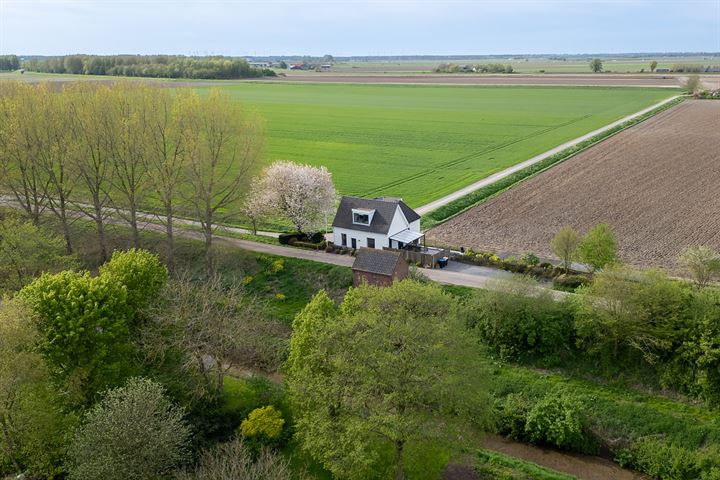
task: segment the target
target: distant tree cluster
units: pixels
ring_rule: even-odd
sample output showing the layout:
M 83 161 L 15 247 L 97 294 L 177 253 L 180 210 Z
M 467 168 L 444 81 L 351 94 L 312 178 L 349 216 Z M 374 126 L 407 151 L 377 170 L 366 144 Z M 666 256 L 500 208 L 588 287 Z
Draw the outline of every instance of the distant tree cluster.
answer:
M 16 55 L 0 55 L 0 71 L 11 71 L 16 70 L 20 68 L 20 61 Z
M 72 252 L 69 225 L 76 211 L 82 212 L 95 223 L 101 260 L 109 258 L 105 229 L 112 214 L 121 217 L 131 226 L 135 246 L 139 246 L 139 233 L 142 217 L 141 206 L 153 202 L 165 223 L 169 265 L 173 264 L 173 222 L 178 210 L 196 217 L 201 223 L 206 245 L 208 271 L 212 270 L 212 246 L 215 225 L 228 206 L 243 197 L 257 166 L 263 141 L 263 123 L 256 115 L 243 111 L 239 105 L 216 91 L 202 97 L 190 90 L 177 92 L 141 84 L 92 85 L 85 82 L 68 85 L 58 91 L 48 84 L 34 85 L 14 82 L 0 85 L 0 191 L 10 195 L 36 225 L 43 212 L 52 213 L 62 226 L 68 254 Z
M 106 56 L 84 55 L 71 55 L 24 61 L 23 65 L 27 70 L 46 73 L 125 76 L 131 77 L 179 78 L 202 79 L 231 79 L 276 76 L 272 69 L 259 69 L 248 66 L 247 60 L 220 56 L 196 57 L 157 55 L 128 55 Z M 4 69 L 0 62 L 0 70 Z
M 508 64 L 506 65 L 498 63 L 492 63 L 472 65 L 462 65 L 451 63 L 442 63 L 433 70 L 436 73 L 470 73 L 468 72 L 477 73 L 513 73 L 514 70 L 512 66 Z
M 674 64 L 671 68 L 672 72 L 683 73 L 701 73 L 706 71 L 706 66 L 699 64 Z

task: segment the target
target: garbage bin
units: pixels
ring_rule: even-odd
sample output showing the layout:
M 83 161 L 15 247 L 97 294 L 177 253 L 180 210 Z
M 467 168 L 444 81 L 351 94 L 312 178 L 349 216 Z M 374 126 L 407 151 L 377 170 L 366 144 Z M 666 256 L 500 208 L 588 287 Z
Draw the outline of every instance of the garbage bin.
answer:
M 442 257 L 437 260 L 438 265 L 441 269 L 446 267 L 448 263 L 448 257 Z

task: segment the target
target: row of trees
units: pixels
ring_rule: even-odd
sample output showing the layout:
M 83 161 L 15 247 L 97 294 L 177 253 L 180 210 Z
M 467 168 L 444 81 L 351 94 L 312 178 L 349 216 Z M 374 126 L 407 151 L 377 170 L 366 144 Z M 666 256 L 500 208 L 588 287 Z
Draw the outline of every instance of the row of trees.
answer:
M 120 216 L 130 224 L 136 248 L 140 244 L 141 206 L 152 205 L 165 225 L 168 260 L 172 269 L 174 245 L 174 219 L 179 212 L 192 216 L 200 222 L 205 240 L 208 271 L 213 269 L 212 246 L 215 223 L 233 213 L 231 207 L 245 197 L 261 156 L 264 126 L 262 119 L 216 90 L 202 97 L 192 90 L 171 91 L 142 84 L 119 83 L 110 85 L 78 83 L 59 87 L 8 82 L 0 87 L 0 190 L 7 192 L 36 224 L 44 212 L 51 212 L 61 224 L 68 254 L 73 248 L 68 227 L 78 210 L 95 222 L 102 260 L 107 259 L 108 251 L 105 229 L 112 216 Z
M 232 79 L 268 76 L 275 76 L 275 72 L 269 69 L 258 69 L 250 67 L 245 59 L 217 56 L 194 57 L 159 55 L 124 55 L 108 56 L 86 55 L 69 55 L 65 56 L 33 59 L 25 61 L 22 66 L 30 71 L 49 73 L 58 73 L 139 77 L 210 79 Z
M 617 252 L 618 246 L 615 235 L 608 224 L 599 224 L 588 232 L 585 236 L 582 236 L 570 226 L 563 227 L 551 240 L 551 248 L 553 252 L 561 261 L 565 271 L 569 271 L 573 261 L 585 263 L 593 274 L 599 270 L 619 264 Z M 682 251 L 678 258 L 678 262 L 692 277 L 699 287 L 705 287 L 720 275 L 720 253 L 706 246 L 691 246 Z
M 608 224 L 599 224 L 582 236 L 570 226 L 563 227 L 551 240 L 551 248 L 554 254 L 560 259 L 565 270 L 569 271 L 573 261 L 578 261 L 587 265 L 591 273 L 617 262 L 617 241 L 614 233 Z
M 15 55 L 0 55 L 0 71 L 9 71 L 18 70 L 20 67 L 20 63 L 19 58 Z

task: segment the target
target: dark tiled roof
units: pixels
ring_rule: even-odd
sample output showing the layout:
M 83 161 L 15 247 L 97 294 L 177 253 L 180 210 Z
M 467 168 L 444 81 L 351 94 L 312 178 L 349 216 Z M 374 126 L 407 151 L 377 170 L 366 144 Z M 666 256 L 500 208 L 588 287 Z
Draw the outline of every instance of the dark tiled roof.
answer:
M 409 222 L 413 222 L 421 217 L 399 199 L 369 199 L 357 197 L 344 196 L 341 200 L 335 217 L 332 224 L 333 227 L 343 228 L 372 233 L 386 234 L 388 231 L 398 204 Z M 368 226 L 353 224 L 352 209 L 371 209 L 375 211 L 371 224 Z
M 402 255 L 398 252 L 387 251 L 368 248 L 361 248 L 358 252 L 355 260 L 351 269 L 363 272 L 390 276 L 394 273 L 398 263 L 402 260 Z
M 412 209 L 403 202 L 399 200 L 399 203 L 400 207 L 408 222 L 410 223 L 421 218 L 419 214 L 418 214 Z

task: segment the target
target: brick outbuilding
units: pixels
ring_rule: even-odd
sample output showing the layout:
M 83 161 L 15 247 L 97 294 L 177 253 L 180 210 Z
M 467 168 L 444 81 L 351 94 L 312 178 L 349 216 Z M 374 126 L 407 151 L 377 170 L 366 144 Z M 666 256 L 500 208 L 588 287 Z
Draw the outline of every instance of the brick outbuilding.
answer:
M 364 282 L 376 286 L 390 286 L 396 280 L 401 280 L 407 277 L 409 271 L 409 267 L 407 262 L 399 252 L 390 251 L 367 248 L 363 248 L 358 251 L 352 268 L 353 272 L 353 285 L 357 287 Z

